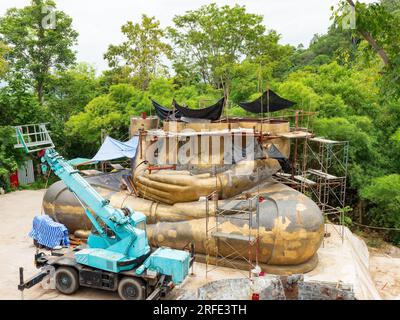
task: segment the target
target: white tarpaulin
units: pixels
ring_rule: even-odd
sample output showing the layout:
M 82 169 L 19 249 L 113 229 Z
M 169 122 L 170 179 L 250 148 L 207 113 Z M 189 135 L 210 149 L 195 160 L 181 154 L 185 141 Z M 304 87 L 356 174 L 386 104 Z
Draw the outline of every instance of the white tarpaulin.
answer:
M 119 141 L 107 136 L 105 140 L 95 156 L 92 159 L 92 161 L 104 161 L 122 158 L 126 157 L 131 159 L 135 157 L 138 145 L 138 137 L 136 136 L 132 138 L 127 142 L 123 142 Z
M 344 237 L 342 242 L 341 235 L 342 230 L 340 226 L 329 223 L 326 226 L 326 231 L 329 237 L 324 238 L 324 244 L 318 249 L 318 264 L 314 270 L 304 274 L 304 281 L 309 282 L 320 281 L 348 285 L 352 286 L 356 299 L 361 300 L 380 300 L 382 299 L 372 279 L 369 269 L 369 253 L 368 248 L 364 241 L 356 236 L 346 227 L 344 227 L 343 234 Z

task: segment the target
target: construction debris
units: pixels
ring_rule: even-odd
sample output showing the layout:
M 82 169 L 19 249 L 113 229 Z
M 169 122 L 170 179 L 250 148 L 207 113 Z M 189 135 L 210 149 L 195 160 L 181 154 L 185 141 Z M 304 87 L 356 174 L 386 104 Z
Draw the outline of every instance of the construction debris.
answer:
M 264 276 L 255 278 L 251 280 L 247 278 L 220 280 L 209 283 L 201 287 L 197 290 L 197 294 L 190 293 L 181 297 L 182 300 L 190 299 L 205 300 L 249 300 L 255 291 L 260 300 L 356 300 L 352 286 L 348 284 L 312 281 L 306 282 L 302 275 L 282 276 L 266 275 Z

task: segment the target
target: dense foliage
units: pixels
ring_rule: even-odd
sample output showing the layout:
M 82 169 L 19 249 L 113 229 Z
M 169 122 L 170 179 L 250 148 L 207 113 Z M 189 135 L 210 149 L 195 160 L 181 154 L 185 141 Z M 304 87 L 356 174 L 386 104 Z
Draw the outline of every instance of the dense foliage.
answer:
M 4 16 L 0 18 L 0 40 L 7 44 L 11 49 L 7 55 L 7 59 L 10 65 L 10 76 L 9 81 L 17 79 L 34 89 L 40 103 L 42 102 L 46 83 L 52 69 L 58 70 L 62 70 L 69 67 L 75 60 L 75 53 L 71 48 L 76 42 L 78 34 L 71 28 L 72 19 L 62 11 L 55 11 L 55 25 L 47 27 L 45 19 L 48 13 L 46 7 L 54 7 L 55 3 L 51 0 L 33 0 L 31 5 L 21 9 L 13 8 L 9 9 Z
M 0 80 L 5 73 L 6 73 L 7 67 L 7 62 L 5 58 L 5 55 L 8 51 L 8 47 L 2 42 L 0 42 Z
M 368 216 L 372 220 L 374 224 L 384 227 L 400 226 L 400 174 L 391 174 L 374 179 L 373 182 L 362 190 L 362 196 L 370 201 L 373 205 L 368 212 Z M 395 243 L 400 243 L 400 234 L 392 231 L 391 235 Z
M 110 45 L 104 56 L 112 70 L 108 73 L 112 76 L 117 76 L 116 81 L 131 81 L 139 88 L 143 90 L 147 89 L 150 81 L 153 78 L 167 73 L 167 68 L 163 62 L 163 58 L 171 56 L 171 48 L 167 43 L 163 42 L 164 31 L 160 26 L 160 22 L 153 17 L 149 17 L 143 14 L 141 23 L 133 24 L 130 20 L 120 29 L 128 40 L 119 45 Z
M 57 29 L 44 31 L 36 22 L 41 18 L 41 6 L 55 3 L 48 0 L 34 0 L 30 6 L 20 9 L 10 9 L 0 20 L 0 76 L 7 80 L 0 90 L 0 178 L 4 186 L 8 174 L 13 171 L 21 160 L 21 154 L 12 149 L 12 130 L 6 126 L 36 122 L 50 122 L 53 138 L 59 150 L 68 157 L 93 155 L 99 146 L 102 131 L 118 139 L 127 139 L 130 116 L 153 112 L 150 97 L 168 107 L 174 98 L 180 103 L 195 108 L 212 104 L 225 94 L 228 98 L 227 115 L 248 115 L 236 103 L 255 99 L 267 86 L 297 103 L 296 108 L 318 112 L 312 128 L 317 134 L 328 138 L 350 141 L 349 159 L 348 204 L 354 209 L 351 214 L 365 223 L 388 228 L 400 228 L 399 196 L 400 184 L 400 82 L 398 77 L 400 69 L 400 0 L 383 0 L 370 4 L 348 0 L 342 1 L 332 14 L 332 25 L 326 34 L 315 35 L 307 48 L 280 44 L 280 34 L 265 27 L 269 23 L 260 15 L 247 12 L 245 7 L 209 5 L 175 16 L 169 28 L 163 29 L 156 18 L 143 15 L 140 22 L 129 21 L 120 28 L 127 40 L 121 44 L 110 45 L 104 56 L 111 68 L 98 76 L 92 67 L 84 63 L 74 64 L 75 54 L 72 49 L 78 35 L 72 28 L 72 19 L 62 12 L 57 10 Z M 355 29 L 343 29 L 343 22 L 352 6 L 357 14 Z M 386 234 L 394 242 L 400 243 L 399 233 L 394 231 Z

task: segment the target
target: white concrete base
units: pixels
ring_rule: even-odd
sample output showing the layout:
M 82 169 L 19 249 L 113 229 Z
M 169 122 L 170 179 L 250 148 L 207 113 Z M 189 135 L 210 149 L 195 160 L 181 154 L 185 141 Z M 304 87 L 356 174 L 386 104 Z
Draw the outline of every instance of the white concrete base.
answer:
M 341 231 L 341 226 L 327 224 L 326 228 L 330 236 L 324 239 L 324 242 L 318 251 L 319 261 L 318 266 L 312 271 L 304 275 L 304 281 L 312 281 L 343 282 L 341 283 L 352 285 L 356 298 L 362 300 L 381 300 L 381 297 L 375 286 L 370 274 L 369 267 L 369 254 L 368 249 L 364 241 L 357 237 L 346 227 L 344 227 L 344 238 L 342 244 Z

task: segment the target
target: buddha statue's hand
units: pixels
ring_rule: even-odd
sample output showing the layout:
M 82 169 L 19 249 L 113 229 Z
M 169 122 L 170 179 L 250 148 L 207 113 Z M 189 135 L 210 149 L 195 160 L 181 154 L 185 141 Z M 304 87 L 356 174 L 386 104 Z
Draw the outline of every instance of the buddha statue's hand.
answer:
M 135 175 L 135 181 L 140 195 L 143 197 L 151 200 L 168 204 L 173 204 L 179 202 L 197 201 L 202 196 L 211 193 L 215 186 L 216 177 L 212 178 L 210 174 L 191 175 L 189 172 L 183 171 L 164 170 L 150 173 L 146 171 L 141 174 Z
M 210 195 L 213 191 L 217 191 L 221 199 L 234 196 L 254 186 L 258 183 L 264 181 L 273 174 L 264 160 L 258 160 L 256 161 L 242 161 L 234 165 L 229 169 L 214 176 L 209 173 L 194 175 L 187 171 L 162 170 L 150 173 L 148 170 L 142 170 L 135 172 L 134 180 L 138 189 L 140 196 L 155 201 L 168 204 L 173 204 L 183 202 L 197 201 L 201 197 Z

